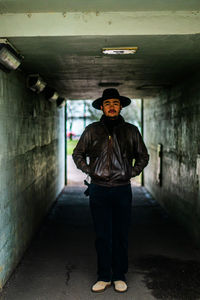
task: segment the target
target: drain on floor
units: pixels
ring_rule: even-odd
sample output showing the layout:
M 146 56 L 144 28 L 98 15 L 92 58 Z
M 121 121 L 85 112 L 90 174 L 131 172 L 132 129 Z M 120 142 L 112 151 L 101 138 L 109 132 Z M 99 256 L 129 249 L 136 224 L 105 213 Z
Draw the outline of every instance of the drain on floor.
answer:
M 176 259 L 169 258 L 161 256 L 147 256 L 149 257 L 144 257 L 134 262 L 134 265 L 140 273 L 141 271 L 144 276 L 144 281 L 147 287 L 152 291 L 152 295 L 157 299 L 161 299 L 170 300 L 174 299 L 183 300 L 195 300 L 200 299 L 200 262 L 194 261 L 184 261 Z

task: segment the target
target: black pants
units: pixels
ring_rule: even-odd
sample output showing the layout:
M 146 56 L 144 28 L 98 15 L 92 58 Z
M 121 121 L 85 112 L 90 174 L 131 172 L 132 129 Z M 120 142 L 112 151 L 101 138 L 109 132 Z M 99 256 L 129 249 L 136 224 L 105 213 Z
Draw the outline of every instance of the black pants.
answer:
M 97 253 L 97 262 L 98 268 L 97 272 L 98 276 L 98 280 L 106 281 L 115 280 L 125 280 L 125 275 L 128 270 L 128 231 L 130 223 L 131 213 L 131 207 L 132 197 L 131 186 L 129 185 L 113 187 L 105 187 L 94 184 L 90 184 L 90 206 L 94 224 L 96 235 L 96 240 L 95 244 Z

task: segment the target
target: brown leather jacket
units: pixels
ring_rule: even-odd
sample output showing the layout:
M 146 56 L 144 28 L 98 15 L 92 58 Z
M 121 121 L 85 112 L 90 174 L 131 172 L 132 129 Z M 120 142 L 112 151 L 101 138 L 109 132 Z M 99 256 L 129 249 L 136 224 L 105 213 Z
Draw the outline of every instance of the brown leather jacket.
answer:
M 110 187 L 113 186 L 125 185 L 130 183 L 130 178 L 139 175 L 148 163 L 149 157 L 147 150 L 139 131 L 136 126 L 133 125 L 124 121 L 123 117 L 119 114 L 119 121 L 116 127 L 114 127 L 112 137 L 109 133 L 105 124 L 105 116 L 103 115 L 99 122 L 95 122 L 87 126 L 73 152 L 73 159 L 77 167 L 87 174 L 89 174 L 91 178 L 91 182 L 97 184 Z M 86 157 L 89 157 L 89 165 L 86 161 Z M 133 158 L 135 161 L 134 166 L 132 166 L 133 162 Z

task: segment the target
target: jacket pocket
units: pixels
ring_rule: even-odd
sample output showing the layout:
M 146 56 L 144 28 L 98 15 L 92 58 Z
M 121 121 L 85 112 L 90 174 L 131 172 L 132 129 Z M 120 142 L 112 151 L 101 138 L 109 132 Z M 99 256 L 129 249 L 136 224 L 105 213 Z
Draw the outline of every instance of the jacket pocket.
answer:
M 123 169 L 123 174 L 126 180 L 129 180 L 132 176 L 132 160 L 131 158 L 127 158 L 127 155 L 125 154 L 123 154 L 123 166 L 122 171 Z
M 102 156 L 98 157 L 93 157 L 91 158 L 90 167 L 90 174 L 92 178 L 102 179 L 106 179 L 109 175 L 109 169 L 107 164 L 108 160 L 106 160 L 106 156 Z

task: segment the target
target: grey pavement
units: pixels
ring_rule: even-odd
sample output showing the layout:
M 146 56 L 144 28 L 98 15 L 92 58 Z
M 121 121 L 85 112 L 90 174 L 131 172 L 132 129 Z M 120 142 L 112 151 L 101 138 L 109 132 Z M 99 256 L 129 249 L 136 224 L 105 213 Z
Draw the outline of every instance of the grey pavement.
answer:
M 81 187 L 68 186 L 64 190 L 57 202 L 54 206 L 35 237 L 21 262 L 13 274 L 0 295 L 0 300 L 60 300 L 119 299 L 137 300 L 168 299 L 190 300 L 200 299 L 200 254 L 191 241 L 184 230 L 174 222 L 143 187 L 133 187 L 132 222 L 130 232 L 129 259 L 129 271 L 127 275 L 127 280 L 129 288 L 127 292 L 122 294 L 116 293 L 112 287 L 100 294 L 93 294 L 90 289 L 96 278 L 96 255 L 94 245 L 95 236 L 89 209 L 89 200 L 83 193 L 85 188 Z

